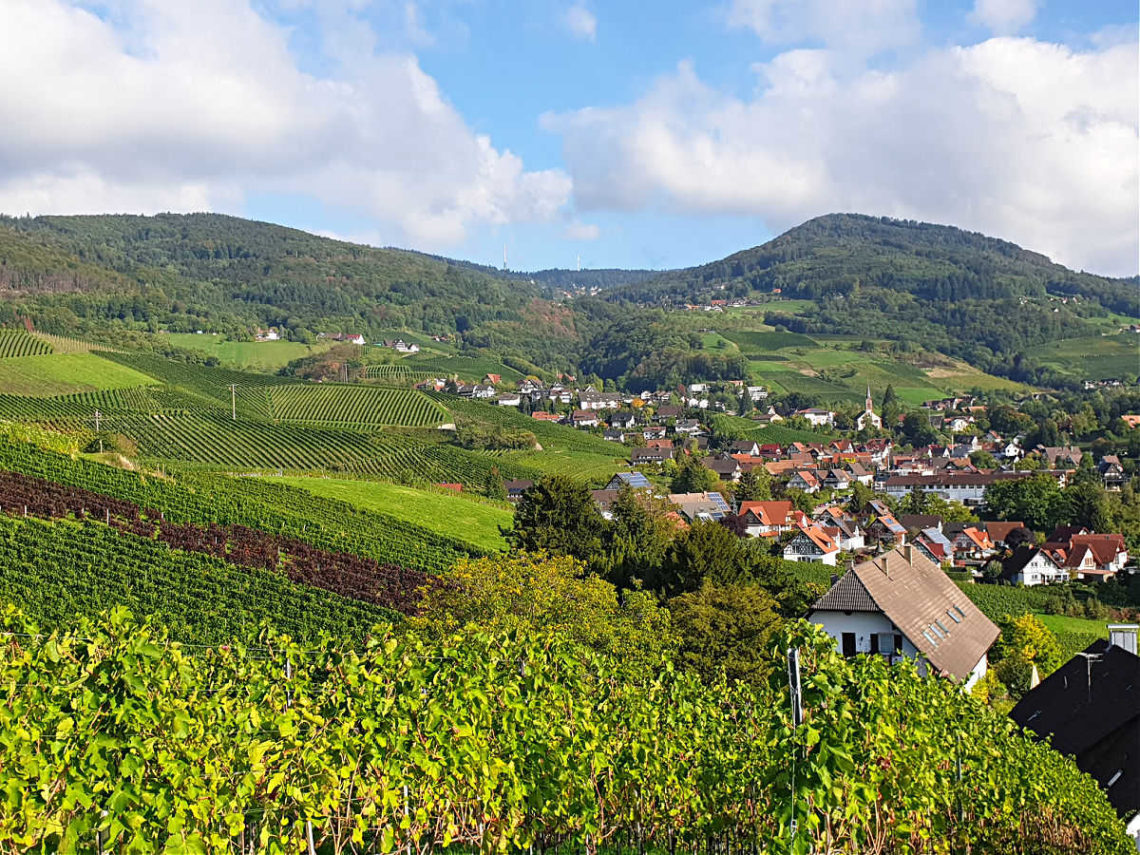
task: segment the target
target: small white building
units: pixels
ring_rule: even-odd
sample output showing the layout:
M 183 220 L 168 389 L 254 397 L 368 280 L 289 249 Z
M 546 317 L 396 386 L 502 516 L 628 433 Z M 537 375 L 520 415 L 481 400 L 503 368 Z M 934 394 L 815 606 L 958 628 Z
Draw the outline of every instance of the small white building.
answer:
M 813 524 L 800 525 L 800 532 L 785 545 L 783 552 L 783 558 L 788 561 L 820 563 L 829 566 L 836 566 L 839 548 L 836 542 L 823 531 L 820 527 Z
M 903 657 L 919 660 L 920 673 L 944 676 L 959 682 L 967 689 L 984 676 L 988 668 L 988 651 L 1001 632 L 972 602 L 937 565 L 908 544 L 851 567 L 812 607 L 807 618 L 823 627 L 835 640 L 843 655 L 882 655 L 892 662 Z
M 793 415 L 805 418 L 812 426 L 833 426 L 835 414 L 831 411 L 818 408 L 808 408 L 797 410 Z
M 1070 577 L 1067 569 L 1063 567 L 1046 551 L 1040 548 L 1023 545 L 1003 561 L 1003 577 L 1013 584 L 1019 584 L 1027 587 L 1069 581 Z

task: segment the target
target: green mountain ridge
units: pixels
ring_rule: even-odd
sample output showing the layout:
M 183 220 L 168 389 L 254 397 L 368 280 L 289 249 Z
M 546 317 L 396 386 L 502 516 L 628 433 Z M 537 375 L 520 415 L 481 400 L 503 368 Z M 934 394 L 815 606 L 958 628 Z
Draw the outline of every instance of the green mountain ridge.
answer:
M 623 288 L 619 296 L 640 299 L 659 297 L 692 297 L 722 289 L 741 297 L 754 290 L 770 291 L 778 287 L 785 296 L 817 299 L 834 294 L 850 294 L 860 287 L 878 287 L 908 292 L 927 300 L 987 299 L 1054 294 L 1086 296 L 1122 313 L 1137 310 L 1137 295 L 1128 282 L 1071 270 L 1034 251 L 1024 249 L 1011 242 L 950 226 L 856 214 L 828 214 L 808 221 L 763 244 L 701 266 L 663 273 L 641 285 Z
M 457 335 L 443 355 L 493 359 L 525 373 L 570 371 L 637 388 L 741 375 L 730 354 L 703 354 L 699 336 L 670 309 L 714 298 L 739 298 L 763 304 L 755 322 L 800 333 L 852 335 L 899 342 L 903 349 L 936 350 L 990 373 L 1040 386 L 1072 385 L 1087 373 L 1066 356 L 1041 352 L 1044 346 L 1116 332 L 1139 316 L 1137 280 L 1116 280 L 1068 269 L 1010 242 L 947 226 L 853 214 L 830 214 L 809 221 L 764 244 L 699 267 L 673 271 L 506 271 L 401 249 L 379 249 L 321 237 L 286 227 L 217 214 L 0 217 L 0 285 L 8 299 L 0 301 L 0 325 L 17 326 L 30 319 L 39 330 L 101 341 L 141 334 L 140 347 L 171 350 L 145 333 L 212 331 L 234 340 L 248 339 L 257 327 L 277 326 L 293 342 L 313 342 L 318 332 L 361 331 L 370 342 L 397 333 Z M 1114 360 L 1129 378 L 1128 342 L 1113 342 Z M 602 293 L 561 301 L 562 291 L 597 288 Z

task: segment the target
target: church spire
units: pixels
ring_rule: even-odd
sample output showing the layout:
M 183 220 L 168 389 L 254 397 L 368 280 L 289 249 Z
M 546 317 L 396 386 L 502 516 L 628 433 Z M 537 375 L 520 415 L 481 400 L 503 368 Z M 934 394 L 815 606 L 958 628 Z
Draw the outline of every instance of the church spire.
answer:
M 867 394 L 865 408 L 865 412 L 869 413 L 873 411 L 873 407 L 871 391 L 868 383 Z

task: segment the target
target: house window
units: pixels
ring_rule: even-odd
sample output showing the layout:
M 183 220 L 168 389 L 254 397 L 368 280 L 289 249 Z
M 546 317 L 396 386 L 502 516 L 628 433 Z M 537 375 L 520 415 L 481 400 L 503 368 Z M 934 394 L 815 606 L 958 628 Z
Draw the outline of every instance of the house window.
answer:
M 922 634 L 931 645 L 937 646 L 937 641 L 933 635 L 929 630 L 924 630 Z
M 893 638 L 894 642 L 894 652 L 897 654 L 901 654 L 903 650 L 903 636 L 900 634 L 895 634 Z
M 929 628 L 939 640 L 945 638 L 945 634 L 936 626 L 933 623 Z
M 873 655 L 879 653 L 879 638 L 878 634 L 872 633 L 870 636 L 870 653 Z
M 842 634 L 842 652 L 845 657 L 850 657 L 856 655 L 856 637 L 854 633 L 846 632 Z
M 939 620 L 936 620 L 935 623 L 942 633 L 948 635 L 949 631 L 945 625 Z
M 947 615 L 956 623 L 961 623 L 961 618 L 956 615 L 951 609 L 947 609 Z
M 952 607 L 956 611 L 960 618 L 964 618 L 964 613 L 961 608 L 956 605 Z

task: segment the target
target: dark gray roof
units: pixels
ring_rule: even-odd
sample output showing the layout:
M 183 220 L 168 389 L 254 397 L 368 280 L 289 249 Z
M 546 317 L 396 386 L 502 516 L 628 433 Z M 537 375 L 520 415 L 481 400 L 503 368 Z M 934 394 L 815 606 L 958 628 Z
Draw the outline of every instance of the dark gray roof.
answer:
M 1123 817 L 1140 806 L 1140 658 L 1101 638 L 1046 678 L 1020 700 L 1010 713 L 1011 719 L 1042 737 L 1050 736 L 1055 749 L 1066 755 L 1073 755 L 1079 768 L 1094 777 L 1106 790 L 1109 800 Z
M 877 612 L 882 611 L 870 595 L 866 588 L 853 571 L 851 569 L 842 577 L 821 597 L 812 606 L 812 610 L 841 611 L 868 611 Z

